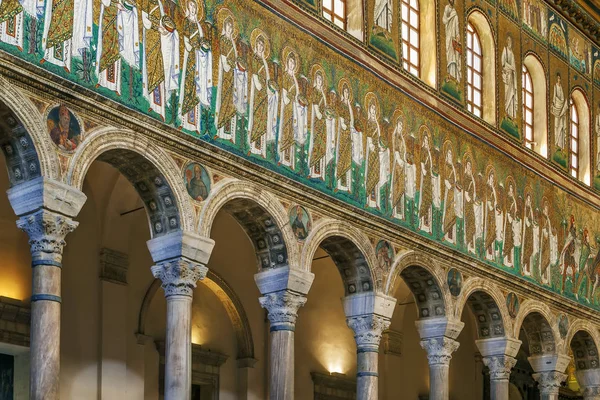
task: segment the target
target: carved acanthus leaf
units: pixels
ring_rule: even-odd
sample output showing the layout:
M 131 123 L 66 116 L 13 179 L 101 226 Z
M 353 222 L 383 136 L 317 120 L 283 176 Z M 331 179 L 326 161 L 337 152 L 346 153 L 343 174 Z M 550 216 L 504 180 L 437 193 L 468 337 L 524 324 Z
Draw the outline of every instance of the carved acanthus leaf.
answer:
M 47 258 L 50 256 L 59 262 L 61 261 L 63 249 L 66 244 L 65 239 L 66 235 L 75 230 L 79 223 L 65 216 L 43 209 L 41 209 L 32 214 L 21 217 L 17 222 L 17 227 L 27 233 L 29 237 L 29 242 L 31 249 L 32 258 Z
M 383 332 L 389 328 L 391 322 L 390 319 L 374 314 L 369 314 L 367 315 L 363 315 L 347 318 L 347 325 L 354 331 L 356 343 L 358 348 L 369 347 L 374 347 L 376 350 L 379 346 Z
M 504 355 L 498 355 L 496 356 L 489 356 L 483 357 L 483 363 L 489 368 L 490 376 L 491 380 L 509 380 L 512 368 L 516 365 L 516 359 L 512 357 Z
M 175 295 L 192 296 L 194 290 L 196 286 L 197 281 L 205 278 L 208 270 L 204 265 L 182 258 L 174 260 L 166 261 L 152 267 L 152 272 L 154 276 L 162 281 L 162 285 L 166 297 Z
M 427 352 L 427 354 L 429 365 L 449 365 L 452 355 L 459 347 L 460 343 L 452 339 L 445 337 L 435 337 L 433 338 L 422 339 L 420 342 L 421 347 Z
M 271 327 L 278 325 L 287 325 L 294 326 L 296 322 L 298 310 L 307 302 L 306 296 L 285 290 L 280 291 L 267 294 L 259 299 L 261 306 L 268 311 L 268 318 L 271 324 Z
M 562 382 L 567 378 L 566 374 L 555 371 L 545 371 L 547 372 L 534 373 L 532 376 L 538 383 L 539 390 L 542 395 L 547 394 L 557 394 Z

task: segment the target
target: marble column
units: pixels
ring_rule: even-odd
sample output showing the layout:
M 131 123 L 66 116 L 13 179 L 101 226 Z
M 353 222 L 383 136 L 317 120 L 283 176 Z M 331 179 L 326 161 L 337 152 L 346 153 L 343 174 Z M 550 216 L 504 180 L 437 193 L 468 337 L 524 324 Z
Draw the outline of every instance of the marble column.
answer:
M 462 322 L 448 319 L 444 317 L 438 317 L 415 321 L 421 338 L 420 346 L 426 351 L 429 365 L 430 381 L 430 393 L 429 400 L 449 400 L 449 367 L 452 355 L 459 347 L 459 343 L 455 340 L 464 326 Z
M 383 332 L 389 328 L 396 301 L 394 298 L 380 294 L 376 294 L 372 292 L 346 296 L 343 301 L 347 324 L 353 331 L 357 347 L 357 400 L 378 400 L 378 374 L 379 348 Z
M 8 194 L 9 200 L 18 217 L 17 226 L 28 234 L 32 260 L 32 281 L 30 347 L 30 399 L 35 400 L 59 400 L 60 366 L 61 274 L 63 249 L 66 244 L 65 237 L 77 227 L 78 223 L 72 220 L 79 212 L 87 197 L 78 190 L 58 182 L 43 178 L 38 178 L 9 189 Z
M 294 345 L 294 333 L 298 311 L 306 302 L 306 296 L 314 278 L 312 273 L 284 267 L 263 271 L 255 275 L 255 280 L 260 291 L 264 295 L 259 298 L 260 305 L 267 310 L 267 314 L 270 324 L 270 353 L 269 400 L 294 400 L 294 374 L 295 368 Z
M 600 400 L 600 368 L 593 368 L 591 369 L 577 370 L 575 374 L 578 382 L 582 391 L 584 400 Z
M 177 231 L 148 241 L 148 246 L 156 264 L 152 268 L 152 272 L 155 277 L 161 280 L 167 303 L 167 322 L 165 344 L 165 400 L 190 400 L 191 394 L 192 357 L 191 352 L 191 336 L 192 296 L 198 280 L 204 279 L 208 270 L 205 265 L 208 261 L 214 245 L 214 241 L 188 232 Z
M 482 356 L 483 363 L 489 368 L 490 378 L 490 394 L 491 400 L 508 400 L 509 396 L 509 383 L 511 371 L 516 363 L 516 356 L 521 345 L 521 341 L 515 339 L 504 337 L 498 337 L 496 338 L 477 340 L 476 344 Z
M 538 387 L 540 391 L 541 400 L 558 400 L 559 396 L 559 388 L 568 376 L 564 373 L 570 361 L 570 357 L 565 355 L 553 354 L 544 354 L 546 355 L 533 356 L 528 358 L 530 364 L 535 372 L 532 376 L 538 383 Z

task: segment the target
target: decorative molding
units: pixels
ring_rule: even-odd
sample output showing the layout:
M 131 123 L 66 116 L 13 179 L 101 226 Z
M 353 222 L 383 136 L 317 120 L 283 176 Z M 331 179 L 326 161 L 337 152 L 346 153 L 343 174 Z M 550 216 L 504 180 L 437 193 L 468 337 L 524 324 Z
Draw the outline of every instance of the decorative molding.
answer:
M 127 285 L 127 274 L 129 263 L 128 255 L 118 251 L 107 248 L 102 248 L 100 252 L 100 265 L 101 269 L 100 274 L 100 279 L 119 284 Z

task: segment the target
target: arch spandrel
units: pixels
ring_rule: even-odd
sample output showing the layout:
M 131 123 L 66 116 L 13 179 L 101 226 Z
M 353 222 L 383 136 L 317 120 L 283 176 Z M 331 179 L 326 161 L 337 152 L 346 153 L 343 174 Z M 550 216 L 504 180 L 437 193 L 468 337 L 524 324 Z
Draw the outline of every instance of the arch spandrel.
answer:
M 59 159 L 54 146 L 47 131 L 47 126 L 41 114 L 35 105 L 15 87 L 9 83 L 6 79 L 0 76 L 0 110 L 6 108 L 4 114 L 9 113 L 15 117 L 23 132 L 12 140 L 8 139 L 9 134 L 0 132 L 6 138 L 5 143 L 11 141 L 16 143 L 11 150 L 15 152 L 19 151 L 30 142 L 35 150 L 33 156 L 35 157 L 39 167 L 39 173 L 35 175 L 58 180 L 61 178 Z M 7 158 L 7 166 L 11 155 L 7 154 L 9 150 L 3 145 L 2 150 Z M 19 140 L 22 135 L 28 138 L 26 143 Z M 11 176 L 12 185 L 20 183 Z M 28 168 L 27 164 L 22 167 Z M 25 155 L 25 159 L 30 158 Z
M 385 288 L 385 294 L 393 296 L 400 280 L 404 280 L 415 299 L 415 304 L 417 308 L 417 314 L 420 319 L 433 317 L 448 316 L 448 310 L 452 310 L 453 299 L 447 286 L 444 268 L 434 266 L 433 260 L 423 253 L 411 250 L 402 252 L 397 255 L 390 272 Z
M 66 178 L 66 183 L 77 188 L 81 188 L 88 170 L 92 163 L 97 160 L 106 162 L 114 166 L 131 182 L 143 201 L 149 216 L 151 232 L 153 237 L 177 230 L 194 231 L 194 210 L 186 190 L 180 170 L 172 158 L 159 147 L 143 136 L 131 131 L 122 130 L 112 127 L 102 127 L 89 132 L 86 138 L 78 147 L 68 166 Z M 159 230 L 157 224 L 161 225 Z
M 258 185 L 248 181 L 243 181 L 231 178 L 227 178 L 217 183 L 211 190 L 202 207 L 197 226 L 197 231 L 201 236 L 210 237 L 213 224 L 217 214 L 222 210 L 229 212 L 243 227 L 257 251 L 258 264 L 260 268 L 269 268 L 283 266 L 288 266 L 294 269 L 301 269 L 300 256 L 296 238 L 291 228 L 288 215 L 282 204 L 275 196 Z
M 327 218 L 323 218 L 315 223 L 302 249 L 301 265 L 304 270 L 310 271 L 315 253 L 319 247 L 323 248 L 330 256 L 338 268 L 345 286 L 345 291 L 347 295 L 357 292 L 366 292 L 370 291 L 381 292 L 381 288 L 374 284 L 376 281 L 373 266 L 378 265 L 373 245 L 367 236 L 347 223 Z
M 518 336 L 512 336 L 512 321 L 509 314 L 504 295 L 500 289 L 494 284 L 487 280 L 477 277 L 471 277 L 466 279 L 459 295 L 456 300 L 454 307 L 454 312 L 457 319 L 461 319 L 464 314 L 465 307 L 469 307 L 474 316 L 478 329 L 478 338 L 483 339 L 506 336 L 517 339 Z

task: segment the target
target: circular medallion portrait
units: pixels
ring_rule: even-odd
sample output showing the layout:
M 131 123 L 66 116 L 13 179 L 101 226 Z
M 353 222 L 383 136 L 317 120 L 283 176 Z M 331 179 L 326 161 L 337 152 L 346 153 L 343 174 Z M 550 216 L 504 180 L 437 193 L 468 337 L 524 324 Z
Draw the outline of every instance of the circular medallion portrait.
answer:
M 565 314 L 561 314 L 558 318 L 558 326 L 560 335 L 562 339 L 565 339 L 568 333 L 569 325 L 568 318 Z
M 394 259 L 394 250 L 390 243 L 384 240 L 380 240 L 377 244 L 376 249 L 376 256 L 378 264 L 378 267 L 384 271 L 389 272 L 393 263 Z
M 189 194 L 194 200 L 201 201 L 205 200 L 207 198 L 210 191 L 210 187 L 211 183 L 209 174 L 203 166 L 197 163 L 189 163 L 184 171 L 184 177 L 186 188 Z
M 312 227 L 310 216 L 304 207 L 297 205 L 290 208 L 289 214 L 290 224 L 294 233 L 299 240 L 304 240 L 308 235 Z
M 47 128 L 52 140 L 61 150 L 71 152 L 75 150 L 82 140 L 82 133 L 81 126 L 76 116 L 64 105 L 60 105 L 51 109 L 47 117 Z
M 461 272 L 454 268 L 452 268 L 448 271 L 447 278 L 447 283 L 451 294 L 456 297 L 460 295 L 462 289 L 463 279 Z
M 520 306 L 518 297 L 514 292 L 510 292 L 507 296 L 506 302 L 509 314 L 512 318 L 516 318 L 517 315 L 519 310 L 519 306 Z

